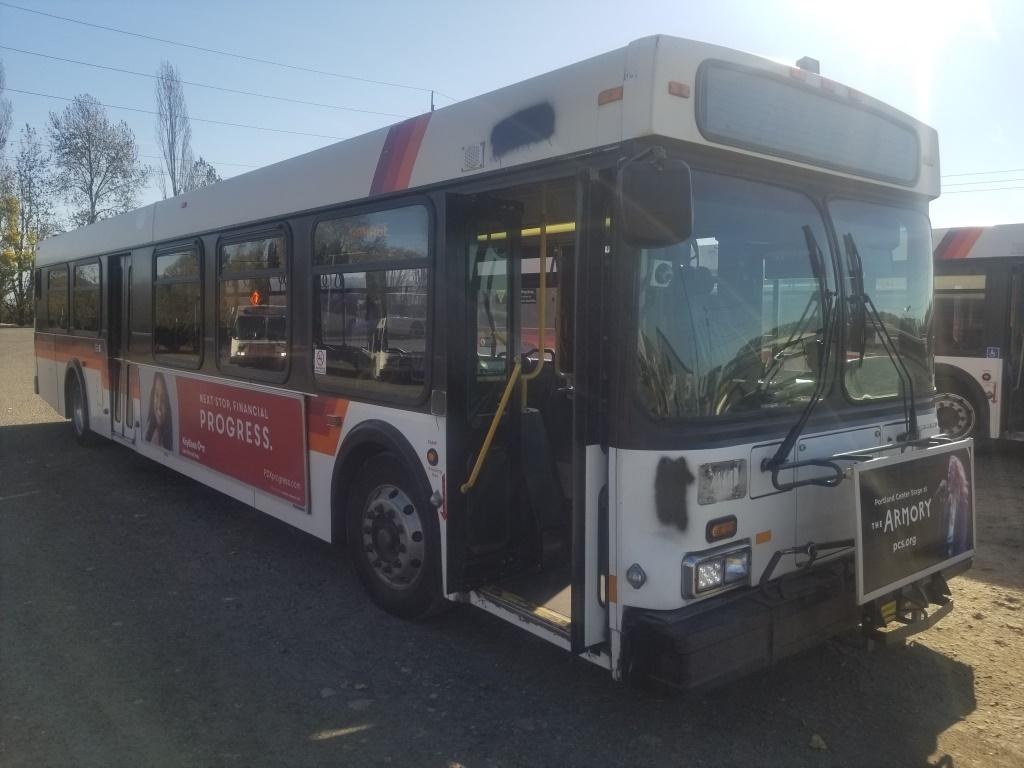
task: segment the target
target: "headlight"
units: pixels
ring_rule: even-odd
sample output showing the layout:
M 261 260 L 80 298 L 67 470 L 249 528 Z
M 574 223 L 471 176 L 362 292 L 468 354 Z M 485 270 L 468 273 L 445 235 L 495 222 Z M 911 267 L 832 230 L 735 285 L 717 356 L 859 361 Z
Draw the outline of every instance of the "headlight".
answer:
M 699 563 L 696 567 L 697 574 L 696 593 L 705 592 L 720 587 L 723 583 L 724 571 L 724 561 L 721 557 Z
M 725 547 L 689 554 L 684 557 L 682 565 L 682 595 L 687 598 L 704 597 L 717 592 L 749 582 L 751 551 L 749 545 L 733 543 Z

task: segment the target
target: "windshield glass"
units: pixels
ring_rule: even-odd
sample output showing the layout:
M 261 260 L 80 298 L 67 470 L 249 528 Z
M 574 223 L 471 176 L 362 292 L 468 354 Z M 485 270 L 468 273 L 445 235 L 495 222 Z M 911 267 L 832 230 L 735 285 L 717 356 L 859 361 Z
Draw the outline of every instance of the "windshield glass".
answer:
M 661 249 L 642 249 L 639 256 L 637 356 L 640 400 L 653 416 L 668 418 L 711 417 L 759 410 L 802 406 L 808 402 L 818 382 L 827 291 L 831 289 L 816 272 L 811 254 L 817 247 L 828 253 L 825 230 L 818 210 L 807 196 L 775 186 L 695 171 L 692 175 L 694 218 L 693 237 L 681 244 Z M 824 281 L 831 280 L 829 266 Z
M 847 311 L 845 383 L 847 394 L 856 401 L 895 397 L 900 394 L 900 381 L 897 370 L 883 348 L 883 337 L 867 315 L 857 295 L 861 293 L 856 259 L 858 255 L 863 268 L 863 290 L 872 300 L 888 334 L 909 372 L 916 398 L 933 393 L 929 337 L 932 313 L 932 255 L 930 223 L 924 213 L 858 201 L 842 200 L 830 203 L 830 213 L 835 226 L 850 297 Z

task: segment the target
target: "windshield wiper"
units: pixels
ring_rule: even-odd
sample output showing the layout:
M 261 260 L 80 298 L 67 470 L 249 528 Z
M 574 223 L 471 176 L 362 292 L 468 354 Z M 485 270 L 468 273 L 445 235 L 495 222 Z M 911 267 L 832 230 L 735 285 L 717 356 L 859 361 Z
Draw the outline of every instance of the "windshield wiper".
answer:
M 817 383 L 809 401 L 772 457 L 762 462 L 762 470 L 771 472 L 772 485 L 778 490 L 783 491 L 802 485 L 817 485 L 831 487 L 838 485 L 843 476 L 842 469 L 833 462 L 825 460 L 810 460 L 799 462 L 787 463 L 787 459 L 824 392 L 830 366 L 835 325 L 834 295 L 827 287 L 824 257 L 810 226 L 806 224 L 802 227 L 814 276 L 822 287 L 824 297 L 822 325 L 824 332 L 822 341 L 823 345 Z M 833 474 L 826 477 L 818 477 L 791 483 L 780 483 L 779 472 L 784 469 L 811 465 L 824 467 L 833 470 Z
M 900 380 L 900 390 L 903 402 L 904 417 L 908 432 L 901 436 L 907 442 L 917 440 L 920 436 L 917 417 L 913 380 L 903 358 L 895 344 L 871 297 L 866 291 L 862 260 L 852 233 L 846 233 L 843 238 L 848 264 L 857 289 L 850 297 L 851 301 L 859 301 L 878 333 L 884 350 L 892 363 Z M 860 351 L 860 359 L 863 360 L 866 338 L 866 333 Z

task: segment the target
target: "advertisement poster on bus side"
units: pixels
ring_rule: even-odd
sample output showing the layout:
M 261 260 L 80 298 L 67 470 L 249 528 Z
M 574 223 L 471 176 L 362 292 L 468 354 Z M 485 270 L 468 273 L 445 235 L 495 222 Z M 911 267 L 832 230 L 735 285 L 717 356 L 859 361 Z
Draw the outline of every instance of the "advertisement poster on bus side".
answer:
M 855 470 L 858 505 L 857 556 L 858 600 L 861 604 L 972 556 L 974 549 L 974 486 L 973 455 L 968 443 L 964 442 L 860 465 Z
M 306 506 L 306 481 L 302 402 L 299 398 L 221 384 L 206 380 L 149 369 L 141 369 L 143 440 L 299 506 Z

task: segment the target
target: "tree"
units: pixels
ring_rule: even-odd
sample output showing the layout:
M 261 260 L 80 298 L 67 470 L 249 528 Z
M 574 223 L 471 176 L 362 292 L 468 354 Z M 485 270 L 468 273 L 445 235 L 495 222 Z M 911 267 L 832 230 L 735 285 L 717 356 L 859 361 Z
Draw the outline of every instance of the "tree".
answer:
M 157 105 L 157 119 L 156 136 L 163 160 L 164 172 L 170 183 L 172 197 L 188 191 L 194 162 L 191 146 L 191 126 L 181 82 L 177 69 L 165 59 L 158 68 L 155 89 Z
M 140 163 L 135 137 L 124 121 L 115 124 L 110 121 L 102 105 L 92 95 L 84 94 L 76 97 L 62 113 L 49 113 L 49 130 L 52 155 L 56 170 L 55 180 L 57 188 L 71 205 L 80 208 L 72 214 L 72 221 L 77 225 L 91 224 L 101 219 L 125 212 L 135 207 L 137 197 L 148 176 L 149 169 Z
M 36 248 L 41 240 L 57 231 L 52 198 L 53 187 L 48 157 L 35 129 L 27 124 L 20 132 L 20 139 L 11 181 L 7 186 L 2 205 L 5 224 L 2 234 L 3 244 L 0 272 L 0 291 L 8 316 L 20 326 L 31 322 L 33 301 L 33 277 Z
M 4 64 L 0 60 L 0 156 L 2 156 L 7 143 L 12 122 L 12 111 L 11 102 L 3 96 L 6 84 Z
M 197 189 L 213 184 L 222 180 L 215 168 L 201 156 L 193 163 L 188 181 L 188 187 L 186 191 Z

